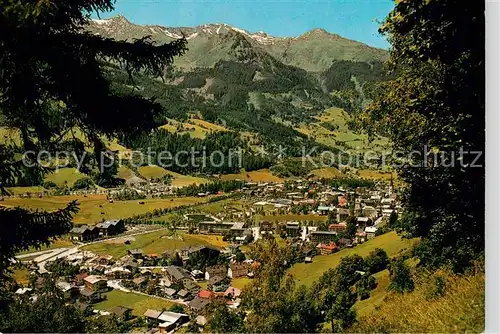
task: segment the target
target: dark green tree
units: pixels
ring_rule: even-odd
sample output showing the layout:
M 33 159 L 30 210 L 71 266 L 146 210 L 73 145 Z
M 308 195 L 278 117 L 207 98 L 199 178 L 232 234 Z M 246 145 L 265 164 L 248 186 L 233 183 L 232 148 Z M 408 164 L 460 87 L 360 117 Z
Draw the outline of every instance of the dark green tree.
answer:
M 210 332 L 217 333 L 235 333 L 242 332 L 244 328 L 243 325 L 243 316 L 233 311 L 228 308 L 226 303 L 226 299 L 222 298 L 218 298 L 211 301 L 212 302 L 205 307 L 204 311 L 207 321 L 206 328 L 210 330 Z
M 367 271 L 373 274 L 383 270 L 386 269 L 389 263 L 389 258 L 385 250 L 378 248 L 376 248 L 364 259 L 365 261 Z
M 171 259 L 171 265 L 178 266 L 182 266 L 183 264 L 182 258 L 181 257 L 178 252 L 175 252 Z
M 398 213 L 397 215 L 396 211 L 392 211 L 392 212 L 389 217 L 388 224 L 389 227 L 394 228 L 395 228 L 398 220 Z
M 337 333 L 352 326 L 356 319 L 356 312 L 351 308 L 355 303 L 357 299 L 356 294 L 351 291 L 349 286 L 336 293 L 333 305 L 328 311 L 326 315 L 325 320 L 330 321 L 333 333 Z
M 347 238 L 353 238 L 355 235 L 357 231 L 357 222 L 356 217 L 355 217 L 351 215 L 347 218 L 346 224 L 346 228 L 345 235 Z
M 364 274 L 366 275 L 363 275 L 356 285 L 356 292 L 360 299 L 361 300 L 367 299 L 370 295 L 371 290 L 375 289 L 377 285 L 376 281 L 374 277 L 368 273 Z
M 410 292 L 414 290 L 414 283 L 409 267 L 405 263 L 403 259 L 399 259 L 392 261 L 389 267 L 391 283 L 390 283 L 388 288 L 399 293 Z
M 389 65 L 396 78 L 380 85 L 378 95 L 368 109 L 365 126 L 370 132 L 375 131 L 387 135 L 391 140 L 395 150 L 403 153 L 397 161 L 399 176 L 409 186 L 403 194 L 405 212 L 399 223 L 400 231 L 410 237 L 418 237 L 423 240 L 416 252 L 422 265 L 435 266 L 451 264 L 455 271 L 461 271 L 470 266 L 476 258 L 484 253 L 484 173 L 485 119 L 484 2 L 463 2 L 456 0 L 437 1 L 398 1 L 380 29 L 388 38 L 391 45 Z
M 102 138 L 133 134 L 156 127 L 155 117 L 161 110 L 160 105 L 137 96 L 118 93 L 113 90 L 104 73 L 105 62 L 109 61 L 122 66 L 132 80 L 132 74 L 139 72 L 157 77 L 162 75 L 175 56 L 182 54 L 185 49 L 186 40 L 182 39 L 163 45 L 156 45 L 147 37 L 131 43 L 109 39 L 86 32 L 84 27 L 92 13 L 113 10 L 114 0 L 91 0 L 69 1 L 43 0 L 15 1 L 1 0 L 0 5 L 0 51 L 2 55 L 0 62 L 0 125 L 17 130 L 21 136 L 20 146 L 14 142 L 0 145 L 0 188 L 5 191 L 4 186 L 14 183 L 26 173 L 42 175 L 47 171 L 35 160 L 36 153 L 45 150 L 50 152 L 69 147 L 76 152 L 83 153 L 85 144 L 75 134 L 77 129 L 94 150 L 96 169 L 103 174 L 107 167 L 101 161 L 101 153 L 106 151 Z M 52 213 L 35 212 L 14 208 L 0 207 L 0 221 L 10 224 L 0 224 L 0 275 L 4 274 L 14 253 L 32 247 L 39 247 L 70 230 L 72 216 L 77 210 L 77 203 L 71 203 L 65 208 Z M 18 157 L 24 152 L 28 153 L 23 160 Z
M 242 262 L 246 260 L 246 257 L 244 253 L 240 251 L 238 251 L 235 255 L 235 260 L 239 262 Z
M 67 305 L 60 291 L 52 280 L 46 280 L 45 284 L 39 292 L 38 298 L 34 301 L 30 300 L 28 296 L 23 296 L 10 303 L 5 311 L 0 312 L 0 330 L 3 332 L 27 332 L 62 333 L 73 333 L 85 331 L 85 320 L 82 313 L 72 305 Z

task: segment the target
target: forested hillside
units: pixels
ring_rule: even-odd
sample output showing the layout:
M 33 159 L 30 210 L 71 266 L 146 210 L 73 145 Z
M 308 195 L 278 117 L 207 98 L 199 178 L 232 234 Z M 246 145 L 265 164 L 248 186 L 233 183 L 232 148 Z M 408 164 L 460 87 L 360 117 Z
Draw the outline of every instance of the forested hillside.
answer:
M 308 151 L 313 147 L 323 150 L 350 150 L 360 145 L 364 148 L 381 149 L 380 143 L 372 145 L 363 137 L 355 134 L 349 127 L 351 116 L 362 110 L 371 97 L 374 84 L 386 78 L 385 71 L 382 61 L 384 52 L 380 51 L 380 57 L 373 57 L 369 60 L 346 56 L 348 49 L 333 60 L 325 60 L 331 65 L 318 72 L 312 72 L 300 67 L 288 65 L 274 52 L 268 51 L 285 40 L 266 37 L 259 38 L 244 31 L 224 25 L 189 28 L 142 27 L 132 24 L 122 17 L 101 21 L 93 21 L 89 28 L 91 32 L 119 39 L 129 40 L 150 35 L 153 40 L 159 42 L 176 39 L 183 33 L 188 36 L 187 49 L 194 49 L 203 61 L 192 61 L 189 51 L 159 78 L 142 75 L 135 76 L 133 82 L 124 70 L 115 65 L 108 65 L 108 75 L 116 90 L 135 94 L 154 99 L 165 107 L 157 121 L 159 127 L 179 133 L 191 123 L 198 119 L 239 134 L 238 140 L 223 141 L 225 137 L 234 135 L 209 133 L 201 138 L 196 138 L 195 147 L 206 146 L 213 147 L 211 141 L 226 142 L 225 150 L 240 148 L 247 150 L 244 165 L 245 169 L 268 167 L 273 157 L 257 158 L 255 154 L 262 148 L 271 154 L 279 149 L 290 157 L 301 156 L 304 149 Z M 184 145 L 171 145 L 177 141 L 192 143 L 179 136 L 161 130 L 159 134 L 120 138 L 125 146 L 135 149 L 143 149 L 153 141 L 157 150 L 168 145 L 175 148 L 188 147 Z M 306 34 L 293 43 L 305 43 L 312 39 L 315 43 L 344 40 L 324 32 Z M 333 107 L 344 109 L 347 113 L 336 113 L 333 118 L 326 110 Z M 208 169 L 188 168 L 189 172 L 216 172 Z M 224 168 L 218 172 L 235 172 L 234 169 Z M 183 66 L 182 61 L 190 62 L 191 66 Z M 358 45 L 350 40 L 349 45 Z

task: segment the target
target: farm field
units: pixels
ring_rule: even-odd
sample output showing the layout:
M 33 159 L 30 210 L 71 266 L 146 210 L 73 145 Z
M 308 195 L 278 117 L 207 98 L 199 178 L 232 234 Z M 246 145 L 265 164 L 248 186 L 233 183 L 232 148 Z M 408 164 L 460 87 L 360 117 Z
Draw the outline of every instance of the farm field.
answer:
M 210 197 L 185 197 L 157 199 L 147 199 L 143 200 L 144 204 L 139 204 L 139 200 L 117 201 L 110 203 L 106 199 L 106 195 L 88 195 L 85 197 L 82 195 L 71 195 L 69 196 L 60 196 L 24 199 L 25 198 L 6 198 L 2 204 L 9 206 L 18 206 L 30 209 L 37 209 L 49 211 L 62 208 L 69 202 L 73 200 L 78 200 L 80 210 L 75 216 L 73 220 L 76 224 L 94 224 L 104 219 L 126 218 L 138 214 L 142 214 L 156 209 L 165 208 L 172 208 L 184 205 L 188 205 L 200 203 L 205 203 Z
M 192 118 L 187 121 L 183 123 L 175 120 L 170 119 L 168 124 L 160 126 L 160 128 L 173 133 L 182 134 L 189 134 L 190 137 L 203 139 L 212 132 L 230 131 L 228 129 L 220 125 L 215 124 L 204 120 Z
M 129 168 L 125 166 L 120 166 L 118 169 L 117 176 L 120 178 L 127 180 L 134 176 L 134 172 Z
M 172 175 L 171 185 L 177 187 L 182 187 L 194 184 L 198 185 L 203 184 L 209 182 L 209 180 L 204 178 L 180 174 L 175 172 L 173 172 L 158 166 L 150 165 L 152 166 L 143 166 L 138 168 L 139 175 L 148 180 L 161 178 L 166 175 Z
M 326 168 L 321 168 L 312 170 L 310 173 L 319 178 L 333 178 L 340 177 L 344 176 L 344 174 L 340 172 L 337 168 L 333 167 L 324 167 Z
M 111 255 L 116 259 L 126 255 L 128 250 L 138 248 L 143 250 L 147 254 L 161 254 L 168 250 L 173 250 L 191 246 L 206 245 L 210 245 L 221 249 L 228 244 L 222 241 L 222 236 L 202 235 L 191 235 L 180 232 L 173 233 L 172 231 L 166 229 L 159 231 L 135 236 L 129 245 L 119 239 L 94 244 L 82 247 L 82 249 L 90 251 L 100 255 Z
M 164 300 L 157 299 L 152 297 L 132 293 L 128 293 L 118 290 L 113 290 L 106 293 L 107 299 L 95 304 L 94 307 L 99 310 L 107 311 L 116 306 L 124 306 L 133 309 L 132 313 L 136 316 L 142 316 L 147 309 L 158 309 L 156 310 L 168 309 L 174 305 L 174 303 Z
M 13 195 L 18 196 L 26 194 L 33 194 L 42 193 L 47 190 L 40 186 L 31 186 L 29 187 L 8 187 L 7 189 L 9 193 Z
M 171 185 L 175 187 L 182 187 L 191 185 L 195 184 L 198 185 L 203 184 L 209 182 L 209 180 L 205 178 L 186 175 L 181 174 L 170 171 L 166 172 L 174 177 L 173 178 L 171 182 Z
M 204 204 L 197 207 L 200 212 L 208 214 L 213 214 L 221 212 L 226 209 L 230 209 L 243 210 L 244 206 L 252 204 L 249 202 L 247 202 L 241 199 L 226 199 L 220 201 Z
M 284 182 L 284 179 L 274 175 L 267 169 L 262 169 L 254 171 L 247 172 L 243 171 L 237 174 L 229 174 L 221 175 L 221 179 L 226 180 L 235 180 L 237 179 L 246 181 L 251 182 Z
M 88 177 L 81 173 L 75 168 L 71 168 L 61 168 L 49 174 L 45 177 L 45 181 L 50 181 L 55 183 L 59 187 L 66 186 L 70 188 L 74 185 L 75 181 L 81 178 Z
M 137 168 L 139 175 L 148 180 L 154 179 L 158 179 L 168 174 L 167 170 L 163 168 L 158 166 L 151 165 L 149 166 L 142 166 Z
M 340 262 L 341 258 L 353 254 L 357 254 L 363 257 L 367 256 L 370 252 L 376 248 L 384 249 L 391 258 L 404 250 L 410 248 L 413 243 L 413 240 L 402 239 L 394 232 L 389 232 L 352 248 L 347 248 L 330 255 L 320 255 L 313 258 L 313 262 L 308 264 L 304 263 L 295 264 L 288 272 L 295 277 L 299 284 L 303 284 L 309 286 L 315 281 L 319 279 L 322 274 L 329 269 L 334 267 Z
M 381 171 L 375 170 L 363 169 L 357 171 L 358 176 L 365 179 L 379 180 L 390 181 L 391 179 L 391 172 L 387 171 Z M 397 177 L 397 174 L 393 172 L 392 175 L 394 181 Z

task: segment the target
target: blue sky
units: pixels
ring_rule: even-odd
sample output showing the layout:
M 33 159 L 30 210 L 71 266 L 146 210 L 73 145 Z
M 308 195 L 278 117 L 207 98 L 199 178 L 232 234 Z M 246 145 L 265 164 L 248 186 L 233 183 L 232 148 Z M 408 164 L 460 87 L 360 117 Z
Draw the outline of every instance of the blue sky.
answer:
M 393 0 L 253 0 L 122 0 L 117 0 L 114 12 L 101 14 L 102 19 L 120 14 L 137 24 L 155 24 L 167 26 L 195 26 L 208 23 L 226 23 L 253 32 L 261 30 L 275 36 L 297 36 L 315 28 L 322 28 L 330 32 L 377 47 L 388 48 L 388 44 L 384 38 L 378 34 L 378 21 L 382 21 L 393 7 Z

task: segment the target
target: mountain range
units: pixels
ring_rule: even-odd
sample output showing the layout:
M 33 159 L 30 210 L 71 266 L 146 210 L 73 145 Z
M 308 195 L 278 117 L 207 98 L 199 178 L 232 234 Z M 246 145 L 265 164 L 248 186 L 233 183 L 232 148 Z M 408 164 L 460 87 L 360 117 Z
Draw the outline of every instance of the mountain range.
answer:
M 236 42 L 244 41 L 256 53 L 267 53 L 284 64 L 294 66 L 308 71 L 319 72 L 328 69 L 333 61 L 340 60 L 363 62 L 385 61 L 389 55 L 386 50 L 375 48 L 362 43 L 344 38 L 336 34 L 329 33 L 323 29 L 315 29 L 297 37 L 274 37 L 262 31 L 251 33 L 245 30 L 222 23 L 214 24 L 206 24 L 195 27 L 166 27 L 158 25 L 137 25 L 132 23 L 123 16 L 117 16 L 107 19 L 92 20 L 88 28 L 93 33 L 120 40 L 131 40 L 149 35 L 155 41 L 159 43 L 165 43 L 185 36 L 188 41 L 188 50 L 184 56 L 176 59 L 175 65 L 185 69 L 190 69 L 198 67 L 213 67 L 220 60 L 235 60 L 235 55 L 228 52 Z
M 117 64 L 106 64 L 105 71 L 117 93 L 137 94 L 162 104 L 163 112 L 157 117 L 158 128 L 165 130 L 155 134 L 145 133 L 138 137 L 119 138 L 120 143 L 128 148 L 145 150 L 152 145 L 158 148 L 210 147 L 215 150 L 245 147 L 251 156 L 244 168 L 249 171 L 274 164 L 273 160 L 257 158 L 260 146 L 272 151 L 277 147 L 285 147 L 289 157 L 300 157 L 304 148 L 317 147 L 321 150 L 359 150 L 379 148 L 386 143 L 383 139 L 371 144 L 366 136 L 353 132 L 350 126 L 352 115 L 363 108 L 372 96 L 374 85 L 386 78 L 383 64 L 388 56 L 387 51 L 371 47 L 316 28 L 298 37 L 275 37 L 263 32 L 252 33 L 226 24 L 209 24 L 196 27 L 166 27 L 155 25 L 135 25 L 122 16 L 93 21 L 86 27 L 90 32 L 104 37 L 130 41 L 147 36 L 161 45 L 186 36 L 188 51 L 181 56 L 175 57 L 173 66 L 160 79 L 137 73 L 132 81 L 127 73 Z M 172 171 L 183 173 L 208 172 L 197 169 L 182 169 Z M 238 172 L 229 168 L 218 172 Z

